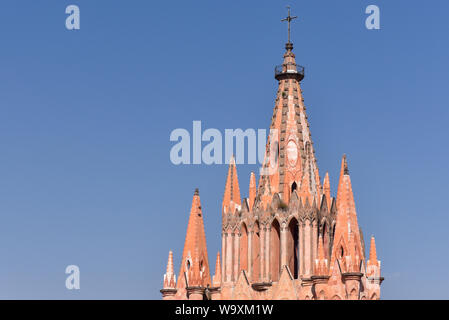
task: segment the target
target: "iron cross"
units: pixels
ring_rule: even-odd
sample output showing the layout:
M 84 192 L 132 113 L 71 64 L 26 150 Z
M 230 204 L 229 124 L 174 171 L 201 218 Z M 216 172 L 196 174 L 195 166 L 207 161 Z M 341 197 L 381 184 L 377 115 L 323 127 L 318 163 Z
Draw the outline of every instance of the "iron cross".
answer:
M 290 13 L 290 6 L 287 6 L 288 10 L 288 16 L 280 21 L 287 21 L 288 23 L 288 43 L 290 43 L 290 25 L 291 21 L 299 17 L 295 16 L 291 16 Z

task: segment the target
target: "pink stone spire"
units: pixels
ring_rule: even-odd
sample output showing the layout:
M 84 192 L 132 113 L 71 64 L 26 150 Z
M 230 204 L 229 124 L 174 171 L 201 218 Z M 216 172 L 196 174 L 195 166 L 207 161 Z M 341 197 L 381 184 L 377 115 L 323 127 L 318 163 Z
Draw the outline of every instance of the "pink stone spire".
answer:
M 234 213 L 236 209 L 241 208 L 241 198 L 238 180 L 236 165 L 234 156 L 231 156 L 226 183 L 222 206 L 222 213 Z
M 249 191 L 249 210 L 251 211 L 253 207 L 255 201 L 257 189 L 256 184 L 256 178 L 254 172 L 251 172 L 250 178 Z
M 176 276 L 174 272 L 173 256 L 173 252 L 169 250 L 169 255 L 168 259 L 166 272 L 164 275 L 164 281 L 163 288 L 166 289 L 174 289 L 176 286 Z
M 213 277 L 213 286 L 216 287 L 220 287 L 221 285 L 221 267 L 220 258 L 220 254 L 221 253 L 217 252 L 216 264 L 215 269 L 215 274 Z

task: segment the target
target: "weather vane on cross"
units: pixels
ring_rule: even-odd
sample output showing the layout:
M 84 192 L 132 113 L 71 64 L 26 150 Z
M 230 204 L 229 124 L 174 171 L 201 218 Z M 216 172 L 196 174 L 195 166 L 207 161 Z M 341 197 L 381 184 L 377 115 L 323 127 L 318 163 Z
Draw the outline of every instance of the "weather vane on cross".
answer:
M 290 38 L 290 25 L 291 21 L 299 17 L 295 16 L 291 16 L 290 13 L 290 6 L 287 6 L 288 10 L 288 16 L 280 21 L 284 22 L 282 21 L 287 21 L 288 25 L 288 41 L 289 45 L 291 43 Z

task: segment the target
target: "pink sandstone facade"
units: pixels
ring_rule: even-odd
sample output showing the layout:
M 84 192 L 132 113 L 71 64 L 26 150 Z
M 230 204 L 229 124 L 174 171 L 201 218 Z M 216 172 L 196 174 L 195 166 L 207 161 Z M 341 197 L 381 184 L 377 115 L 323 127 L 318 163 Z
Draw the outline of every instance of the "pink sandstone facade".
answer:
M 164 300 L 277 299 L 368 299 L 375 300 L 380 298 L 381 273 L 374 237 L 371 238 L 369 256 L 365 256 L 365 246 L 362 232 L 358 224 L 353 194 L 346 156 L 343 156 L 336 198 L 331 197 L 329 176 L 326 172 L 322 185 L 320 178 L 300 84 L 304 76 L 303 68 L 296 64 L 291 41 L 286 44 L 283 64 L 276 69 L 275 76 L 279 83 L 270 130 L 278 136 L 267 141 L 265 160 L 263 166 L 268 173 L 261 176 L 257 187 L 254 172 L 250 177 L 248 198 L 242 200 L 239 185 L 235 160 L 231 159 L 228 172 L 222 206 L 222 243 L 221 256 L 217 253 L 214 276 L 211 278 L 199 192 L 194 193 L 178 280 L 174 274 L 173 255 L 170 251 L 161 292 Z

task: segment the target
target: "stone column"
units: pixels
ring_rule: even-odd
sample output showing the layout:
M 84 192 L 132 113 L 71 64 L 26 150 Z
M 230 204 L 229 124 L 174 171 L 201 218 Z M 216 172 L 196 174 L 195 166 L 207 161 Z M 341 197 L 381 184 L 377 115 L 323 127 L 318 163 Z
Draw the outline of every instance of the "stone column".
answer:
M 299 256 L 299 272 L 298 270 L 299 276 L 302 276 L 304 273 L 304 237 L 303 224 L 300 220 L 300 222 L 298 222 L 298 236 Z
M 347 299 L 352 300 L 358 300 L 360 296 L 360 285 L 363 274 L 359 272 L 350 272 L 346 273 L 343 273 L 342 276 L 344 282 L 347 295 Z
M 281 230 L 280 229 L 281 235 L 280 233 L 280 238 L 281 244 L 280 242 L 281 258 L 281 271 L 284 265 L 287 265 L 287 229 L 284 223 L 282 223 Z M 291 272 L 294 272 L 292 269 Z
M 237 281 L 239 274 L 239 259 L 240 247 L 239 245 L 241 234 L 236 230 L 233 235 L 234 241 L 234 262 L 233 260 L 234 269 L 233 276 L 234 274 L 233 281 Z
M 222 262 L 221 269 L 222 267 L 221 274 L 221 280 L 220 278 L 221 283 L 225 282 L 226 280 L 226 238 L 225 233 L 226 232 L 222 231 L 222 239 L 221 262 Z
M 248 266 L 248 273 L 249 279 L 253 280 L 252 279 L 252 267 L 253 263 L 252 250 L 252 243 L 254 231 L 252 231 L 252 230 L 248 232 L 248 258 L 247 262 Z
M 226 282 L 228 282 L 232 281 L 233 271 L 233 263 L 232 265 L 233 259 L 233 246 L 231 233 L 228 231 L 226 234 L 226 261 Z
M 330 299 L 328 291 L 329 291 L 328 282 L 329 276 L 323 276 L 312 276 L 313 286 L 312 292 L 314 295 L 314 299 L 319 300 L 326 300 Z M 322 295 L 322 292 L 324 292 L 324 295 Z
M 266 276 L 265 280 L 270 281 L 271 279 L 270 272 L 270 260 L 271 262 L 270 255 L 271 251 L 270 246 L 270 237 L 271 229 L 270 227 L 266 227 L 265 232 L 265 247 L 266 245 L 265 252 L 265 260 Z
M 312 249 L 311 266 L 313 266 L 314 262 L 317 257 L 317 253 L 318 249 L 317 250 L 318 236 L 318 230 L 317 219 L 314 219 L 312 223 Z M 310 271 L 313 273 L 313 270 Z
M 311 248 L 311 230 L 310 220 L 307 219 L 305 222 L 304 233 L 304 243 L 305 241 L 304 250 L 304 267 L 305 265 L 304 272 L 304 276 L 309 277 L 310 277 L 311 273 L 311 261 L 312 257 Z
M 260 273 L 259 277 L 258 282 L 263 282 L 265 278 L 265 229 L 262 224 L 261 226 L 260 224 L 260 237 L 259 241 L 260 257 Z

